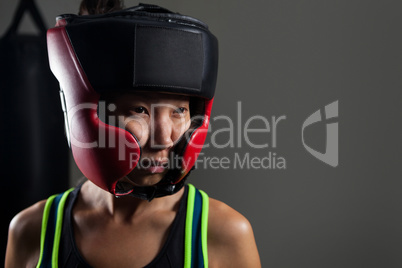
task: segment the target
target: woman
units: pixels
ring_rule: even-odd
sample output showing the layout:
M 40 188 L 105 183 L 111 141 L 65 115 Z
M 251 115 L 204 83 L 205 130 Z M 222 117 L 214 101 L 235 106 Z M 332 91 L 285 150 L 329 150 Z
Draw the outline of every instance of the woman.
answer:
M 50 66 L 61 84 L 61 94 L 67 122 L 66 126 L 75 161 L 89 180 L 73 190 L 40 202 L 19 213 L 11 222 L 6 257 L 6 267 L 114 267 L 261 267 L 252 229 L 247 219 L 225 204 L 184 183 L 201 149 L 206 135 L 216 81 L 217 61 L 217 41 L 203 22 L 151 5 L 140 6 L 105 15 L 80 17 L 69 15 L 60 17 L 57 27 L 50 30 L 48 36 Z

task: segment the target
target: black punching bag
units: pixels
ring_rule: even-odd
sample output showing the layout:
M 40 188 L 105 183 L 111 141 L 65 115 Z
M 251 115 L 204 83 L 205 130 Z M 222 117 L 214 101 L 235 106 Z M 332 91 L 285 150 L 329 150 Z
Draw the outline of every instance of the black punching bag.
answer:
M 2 186 L 2 214 L 1 239 L 3 252 L 5 252 L 9 222 L 15 214 L 30 205 L 53 194 L 66 190 L 68 186 L 68 146 L 64 134 L 64 125 L 59 96 L 58 83 L 49 69 L 46 42 L 46 28 L 35 5 L 33 0 L 21 0 L 11 26 L 6 33 L 0 40 L 0 110 L 1 114 L 0 129 L 0 175 Z M 40 35 L 21 35 L 16 32 L 24 11 L 29 11 L 40 31 Z

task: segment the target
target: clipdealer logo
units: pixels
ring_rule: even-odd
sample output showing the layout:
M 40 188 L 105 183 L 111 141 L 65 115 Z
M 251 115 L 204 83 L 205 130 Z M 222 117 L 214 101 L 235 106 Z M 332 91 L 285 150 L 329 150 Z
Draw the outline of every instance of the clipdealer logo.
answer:
M 303 145 L 308 152 L 318 159 L 329 165 L 333 167 L 337 167 L 339 160 L 339 148 L 338 137 L 339 135 L 338 122 L 328 122 L 334 118 L 338 118 L 338 100 L 325 106 L 324 112 L 325 116 L 325 120 L 329 123 L 326 123 L 326 148 L 325 153 L 318 152 L 309 146 L 305 143 L 304 132 L 305 128 L 314 124 L 318 122 L 322 121 L 321 111 L 319 110 L 316 111 L 307 118 L 304 122 L 302 126 L 302 141 Z
M 278 142 L 278 131 L 279 123 L 286 120 L 286 115 L 266 117 L 262 115 L 255 115 L 243 120 L 242 104 L 239 100 L 237 104 L 237 111 L 236 116 L 221 115 L 210 117 L 209 129 L 204 129 L 208 134 L 209 139 L 202 144 L 192 144 L 192 146 L 201 146 L 205 148 L 211 147 L 217 149 L 235 149 L 233 156 L 226 155 L 218 157 L 200 153 L 197 159 L 193 159 L 196 167 L 218 169 L 287 169 L 286 157 L 277 152 Z M 307 117 L 301 127 L 301 138 L 304 148 L 317 159 L 333 167 L 337 167 L 339 163 L 338 122 L 338 99 L 324 107 L 323 112 L 319 109 Z M 101 148 L 117 148 L 119 159 L 123 161 L 129 156 L 130 162 L 137 163 L 139 155 L 127 155 L 127 149 L 135 145 L 127 139 L 125 132 L 115 132 L 115 128 L 98 127 L 97 136 L 90 139 L 83 139 L 80 131 L 67 124 L 70 134 L 71 144 L 82 149 Z M 98 110 L 99 120 L 124 130 L 131 123 L 135 123 L 140 130 L 155 129 L 153 120 L 146 122 L 140 117 L 134 115 L 126 117 L 120 115 L 116 116 L 110 113 L 116 109 L 115 105 L 99 102 L 99 106 L 92 103 L 83 104 L 73 107 L 68 111 L 69 118 L 73 118 L 88 110 Z M 305 142 L 305 130 L 309 127 L 324 120 L 326 124 L 326 145 L 324 154 L 314 149 Z M 180 155 L 165 160 L 168 164 L 180 167 L 184 162 Z M 157 104 L 156 108 L 151 106 L 150 114 L 154 114 L 153 109 L 157 108 L 162 105 L 174 110 L 178 108 L 168 104 Z M 258 143 L 252 138 L 263 134 L 264 139 Z M 252 154 L 257 150 L 264 150 L 264 156 Z M 150 132 L 150 141 L 156 133 Z M 145 159 L 148 164 L 153 159 Z M 245 151 L 236 150 L 247 147 Z M 190 133 L 185 132 L 185 138 L 190 139 L 186 136 Z M 146 143 L 139 139 L 139 144 Z M 191 118 L 192 121 L 200 118 Z M 151 146 L 156 146 L 151 142 Z

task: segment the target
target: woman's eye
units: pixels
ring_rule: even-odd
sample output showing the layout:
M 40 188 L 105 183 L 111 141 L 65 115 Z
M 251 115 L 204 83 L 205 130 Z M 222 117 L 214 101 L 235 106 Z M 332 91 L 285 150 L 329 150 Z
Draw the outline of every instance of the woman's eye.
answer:
M 176 108 L 175 113 L 181 114 L 185 113 L 187 109 L 183 107 L 181 107 L 177 109 Z
M 147 113 L 147 112 L 146 108 L 145 108 L 141 106 L 140 107 L 136 107 L 132 110 L 136 113 Z

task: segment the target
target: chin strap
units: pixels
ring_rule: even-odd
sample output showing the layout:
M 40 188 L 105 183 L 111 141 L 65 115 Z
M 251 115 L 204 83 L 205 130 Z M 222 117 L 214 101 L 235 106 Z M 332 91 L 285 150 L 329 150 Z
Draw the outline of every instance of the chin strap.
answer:
M 134 187 L 132 192 L 127 195 L 131 196 L 145 200 L 151 201 L 154 198 L 161 197 L 174 194 L 178 192 L 184 185 L 185 181 L 185 178 L 178 183 L 176 184 L 157 184 L 153 186 Z
M 116 192 L 121 193 L 115 197 L 128 196 L 132 196 L 141 199 L 151 201 L 155 198 L 171 195 L 176 193 L 183 187 L 188 176 L 194 168 L 194 166 L 186 175 L 183 179 L 176 183 L 173 182 L 172 178 L 178 178 L 173 174 L 180 171 L 176 170 L 172 170 L 167 174 L 165 176 L 160 182 L 154 185 L 150 186 L 138 186 L 132 187 L 132 184 L 127 183 L 123 182 L 117 183 L 116 188 Z M 125 191 L 128 194 L 124 194 Z

